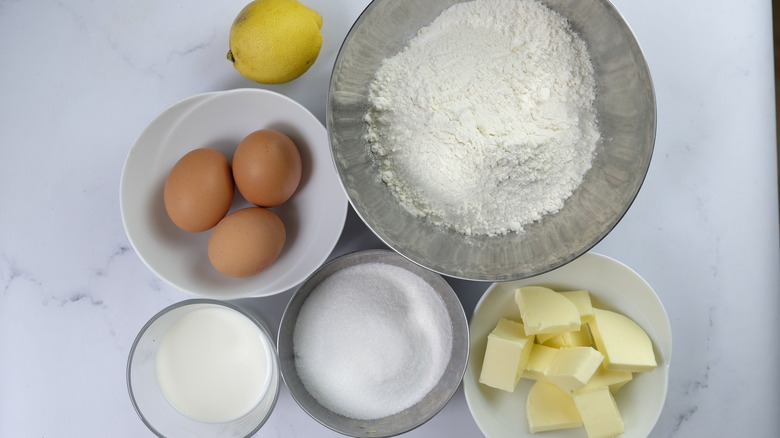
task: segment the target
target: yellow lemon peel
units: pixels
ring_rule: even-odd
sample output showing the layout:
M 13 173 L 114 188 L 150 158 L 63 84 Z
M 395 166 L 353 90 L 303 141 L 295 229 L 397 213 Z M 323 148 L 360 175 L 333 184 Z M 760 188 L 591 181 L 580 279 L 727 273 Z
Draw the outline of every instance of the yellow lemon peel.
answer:
M 277 84 L 289 82 L 299 77 L 313 65 L 319 54 L 322 44 L 322 18 L 320 14 L 296 0 L 255 0 L 244 7 L 235 19 L 230 30 L 228 58 L 242 75 L 258 83 Z

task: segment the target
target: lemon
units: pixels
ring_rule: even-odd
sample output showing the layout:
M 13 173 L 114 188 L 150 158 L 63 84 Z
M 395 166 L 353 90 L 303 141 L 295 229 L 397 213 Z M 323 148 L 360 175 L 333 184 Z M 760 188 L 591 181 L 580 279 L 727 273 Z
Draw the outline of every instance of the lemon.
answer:
M 288 82 L 300 76 L 312 66 L 319 54 L 322 44 L 322 35 L 320 31 L 322 24 L 322 18 L 320 14 L 296 0 L 255 0 L 244 7 L 235 19 L 230 29 L 228 58 L 242 75 L 256 82 L 267 84 L 278 84 Z

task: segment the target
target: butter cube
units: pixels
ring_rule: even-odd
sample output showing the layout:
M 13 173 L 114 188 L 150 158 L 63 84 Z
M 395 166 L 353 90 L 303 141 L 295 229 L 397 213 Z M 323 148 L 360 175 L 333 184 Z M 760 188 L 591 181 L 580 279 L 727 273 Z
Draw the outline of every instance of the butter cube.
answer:
M 567 298 L 574 303 L 578 310 L 580 315 L 581 322 L 586 323 L 593 319 L 594 314 L 589 292 L 586 290 L 577 290 L 575 291 L 564 291 L 559 293 Z
M 580 415 L 587 434 L 589 438 L 609 438 L 614 437 L 624 432 L 624 424 L 614 398 L 607 387 L 603 387 L 589 391 L 572 394 L 573 401 Z
M 534 337 L 525 335 L 522 324 L 508 319 L 501 319 L 488 337 L 486 350 L 479 381 L 483 384 L 499 389 L 510 392 L 514 391 L 528 360 L 534 341 Z
M 589 328 L 587 324 L 583 324 L 580 330 L 571 332 L 563 332 L 564 343 L 569 347 L 575 347 L 580 346 L 585 347 L 589 347 L 593 345 L 593 343 Z
M 536 334 L 536 342 L 540 344 L 544 344 L 548 342 L 550 340 L 559 336 L 560 335 L 559 331 L 558 332 L 553 333 Z M 557 348 L 559 347 L 554 347 Z
M 586 385 L 599 367 L 604 359 L 604 355 L 598 351 L 590 347 L 569 347 L 559 349 L 557 353 L 550 363 L 547 369 L 544 373 L 548 380 L 567 391 L 573 391 Z
M 594 308 L 594 319 L 588 323 L 590 327 L 597 349 L 605 355 L 604 368 L 613 371 L 643 372 L 653 370 L 657 365 L 651 340 L 643 328 L 631 319 L 621 314 L 611 311 Z
M 550 337 L 544 341 L 537 339 L 537 341 L 546 346 L 557 349 L 567 347 L 564 337 L 564 333 L 570 333 L 568 332 L 561 332 L 563 333 L 558 333 Z M 538 337 L 542 335 L 537 335 Z
M 552 360 L 558 352 L 558 349 L 539 344 L 533 344 L 527 363 L 521 377 L 539 381 L 540 380 L 546 381 L 547 379 L 544 373 Z
M 560 333 L 545 341 L 540 342 L 544 345 L 555 348 L 572 347 L 589 347 L 593 344 L 590 332 L 586 323 L 580 330 Z
M 538 380 L 531 388 L 527 397 L 526 410 L 530 432 L 533 433 L 578 427 L 583 425 L 581 417 L 570 395 L 554 384 Z
M 559 293 L 545 287 L 533 286 L 516 288 L 515 299 L 521 314 L 526 334 L 545 334 L 579 330 L 581 325 L 579 311 L 574 303 Z
M 577 392 L 582 392 L 591 390 L 606 386 L 609 387 L 610 392 L 614 394 L 628 382 L 632 380 L 633 376 L 632 372 L 622 371 L 612 371 L 604 369 L 602 365 L 597 370 L 585 386 L 584 386 L 574 391 Z

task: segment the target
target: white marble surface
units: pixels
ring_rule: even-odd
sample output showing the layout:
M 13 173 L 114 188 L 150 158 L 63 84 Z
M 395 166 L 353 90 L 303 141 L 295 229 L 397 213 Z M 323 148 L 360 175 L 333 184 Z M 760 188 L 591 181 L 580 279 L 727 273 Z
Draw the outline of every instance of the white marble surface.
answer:
M 137 331 L 157 310 L 189 296 L 162 283 L 139 260 L 124 235 L 118 203 L 119 179 L 126 153 L 144 126 L 165 107 L 193 93 L 258 86 L 242 78 L 225 59 L 228 27 L 246 0 L 26 1 L 0 0 L 0 301 L 0 437 L 151 437 L 131 407 L 125 385 L 126 356 Z M 664 301 L 674 330 L 674 350 L 668 399 L 653 437 L 780 436 L 780 343 L 776 340 L 780 327 L 780 269 L 770 2 L 766 0 L 615 1 L 644 48 L 655 81 L 659 118 L 656 150 L 646 182 L 628 215 L 594 251 L 618 258 L 645 277 Z M 329 72 L 342 39 L 368 0 L 305 0 L 323 14 L 325 42 L 320 58 L 306 75 L 288 85 L 267 87 L 295 98 L 323 121 Z M 273 415 L 259 436 L 277 437 L 335 436 L 304 415 L 285 390 Z M 467 409 L 461 389 L 442 413 L 407 436 L 481 436 Z M 336 253 L 382 246 L 351 211 Z M 486 284 L 452 280 L 469 315 Z M 289 293 L 250 303 L 276 325 Z

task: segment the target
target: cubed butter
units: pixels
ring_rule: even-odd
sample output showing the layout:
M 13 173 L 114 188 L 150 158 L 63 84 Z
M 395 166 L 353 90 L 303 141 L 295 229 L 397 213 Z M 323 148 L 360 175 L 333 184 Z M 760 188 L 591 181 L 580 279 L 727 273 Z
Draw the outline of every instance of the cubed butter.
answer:
M 520 311 L 526 334 L 545 334 L 579 330 L 581 325 L 579 312 L 576 306 L 571 300 L 548 288 L 537 286 L 529 286 L 516 289 L 515 300 Z
M 540 342 L 547 346 L 555 348 L 572 347 L 589 347 L 593 344 L 590 332 L 587 324 L 582 325 L 580 330 L 560 333 L 545 341 Z
M 580 346 L 585 347 L 589 347 L 593 345 L 593 343 L 589 328 L 587 324 L 582 325 L 580 330 L 571 332 L 563 332 L 564 343 L 569 347 L 575 347 Z
M 570 333 L 568 332 L 561 332 L 563 333 L 558 333 L 548 338 L 544 341 L 537 341 L 544 345 L 553 348 L 557 349 L 562 348 L 567 346 L 564 337 L 564 333 Z M 541 336 L 540 334 L 536 336 Z
M 594 319 L 588 323 L 597 349 L 605 355 L 604 368 L 613 371 L 644 372 L 654 369 L 657 364 L 651 340 L 643 328 L 634 321 L 622 314 L 606 310 L 594 308 Z
M 564 291 L 559 293 L 574 303 L 578 310 L 580 315 L 580 319 L 582 323 L 586 323 L 593 319 L 594 315 L 590 294 L 587 290 L 576 290 L 574 291 Z
M 527 397 L 526 410 L 530 432 L 534 433 L 555 430 L 579 427 L 583 425 L 581 417 L 573 401 L 572 396 L 567 393 L 554 384 L 538 380 L 530 389 Z
M 633 376 L 632 372 L 622 371 L 613 371 L 607 370 L 602 366 L 600 366 L 585 386 L 578 389 L 574 392 L 582 392 L 606 386 L 609 387 L 610 391 L 613 395 L 628 382 L 632 380 Z
M 548 380 L 544 374 L 550 363 L 557 353 L 558 349 L 539 344 L 533 344 L 527 363 L 523 372 L 522 377 L 534 380 Z
M 599 367 L 604 359 L 604 355 L 591 347 L 566 347 L 558 350 L 557 354 L 553 358 L 544 374 L 549 381 L 557 385 L 562 389 L 568 391 L 573 391 L 586 385 Z
M 514 391 L 528 360 L 534 341 L 534 336 L 526 336 L 521 323 L 506 319 L 501 319 L 488 337 L 486 350 L 479 381 L 483 384 L 499 389 L 510 392 Z
M 558 337 L 561 333 L 546 333 L 542 334 L 536 334 L 536 342 L 540 344 L 543 344 L 554 338 Z
M 589 438 L 609 438 L 614 437 L 624 432 L 624 424 L 614 398 L 607 387 L 603 387 L 593 390 L 572 394 L 573 401 L 582 419 L 583 425 Z

